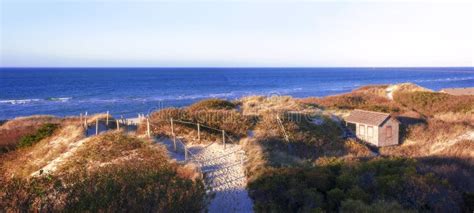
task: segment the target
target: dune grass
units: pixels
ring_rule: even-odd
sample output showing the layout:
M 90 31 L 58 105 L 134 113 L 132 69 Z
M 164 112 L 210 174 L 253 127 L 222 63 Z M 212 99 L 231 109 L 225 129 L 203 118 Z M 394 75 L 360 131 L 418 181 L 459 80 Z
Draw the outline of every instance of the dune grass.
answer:
M 46 165 L 52 160 L 58 157 L 63 153 L 69 151 L 70 145 L 85 137 L 84 134 L 84 129 L 79 125 L 65 125 L 60 127 L 50 136 L 46 137 L 30 146 L 24 147 L 20 149 L 6 153 L 1 156 L 1 161 L 0 168 L 1 174 L 5 177 L 13 177 L 26 178 Z
M 194 107 L 181 109 L 175 108 L 168 108 L 153 112 L 150 116 L 151 128 L 154 135 L 164 135 L 171 136 L 171 117 L 174 121 L 174 131 L 177 136 L 186 137 L 188 140 L 197 139 L 197 122 L 201 125 L 200 131 L 202 141 L 210 141 L 221 140 L 222 132 L 214 129 L 224 130 L 227 136 L 232 137 L 236 142 L 240 138 L 246 136 L 247 132 L 254 124 L 253 117 L 243 115 L 239 112 L 235 110 L 217 109 L 213 109 L 203 110 L 199 107 Z M 139 132 L 143 132 L 146 128 L 145 124 L 142 124 L 139 128 Z M 180 123 L 180 121 L 192 122 L 193 124 Z
M 29 134 L 22 137 L 19 142 L 17 146 L 19 148 L 21 148 L 31 146 L 36 143 L 47 137 L 51 136 L 54 132 L 54 131 L 58 129 L 59 125 L 55 124 L 48 123 L 43 125 L 33 134 Z
M 421 113 L 428 116 L 432 116 L 438 113 L 474 113 L 474 96 L 455 96 L 443 93 L 433 92 L 415 91 L 417 92 L 400 92 L 395 94 L 394 99 L 395 101 L 408 108 L 412 109 Z
M 324 108 L 329 109 L 336 109 L 347 110 L 360 109 L 372 111 L 384 112 L 388 113 L 395 112 L 400 112 L 401 108 L 397 104 L 392 102 L 386 98 L 377 96 L 371 94 L 357 93 L 350 93 L 341 95 L 324 97 L 325 98 L 309 98 L 301 99 L 300 102 L 306 104 L 313 105 Z
M 249 97 L 244 97 L 240 99 L 242 113 L 245 115 L 254 115 L 258 116 L 266 113 L 273 112 L 296 111 L 302 111 L 306 109 L 313 109 L 309 106 L 305 106 L 301 104 L 295 99 L 290 96 L 271 96 L 267 97 L 263 96 L 247 96 Z
M 120 211 L 169 212 L 195 212 L 204 211 L 206 204 L 206 199 L 204 186 L 196 171 L 192 167 L 179 165 L 170 161 L 164 148 L 139 138 L 119 132 L 110 132 L 93 137 L 89 139 L 59 165 L 58 169 L 53 172 L 31 177 L 11 176 L 3 176 L 0 180 L 0 206 L 7 211 L 35 211 L 110 212 Z M 43 141 L 30 147 L 14 151 L 17 155 L 13 162 L 23 159 L 20 155 L 24 155 L 29 158 L 42 161 L 51 158 L 44 156 L 34 156 L 25 150 L 35 148 L 29 152 L 35 152 L 43 146 Z
M 36 115 L 38 116 L 21 117 L 13 119 L 14 120 L 7 121 L 2 125 L 0 127 L 0 153 L 7 152 L 16 149 L 21 138 L 27 135 L 35 134 L 43 125 L 50 123 L 51 124 L 57 124 L 63 121 L 62 119 L 57 117 L 42 115 Z

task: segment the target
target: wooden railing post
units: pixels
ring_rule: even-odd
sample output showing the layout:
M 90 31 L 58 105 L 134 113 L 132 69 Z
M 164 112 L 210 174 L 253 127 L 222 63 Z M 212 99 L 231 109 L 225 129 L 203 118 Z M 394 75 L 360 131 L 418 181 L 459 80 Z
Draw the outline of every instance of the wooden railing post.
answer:
M 107 111 L 106 120 L 106 126 L 108 126 L 109 122 L 109 111 Z
M 177 151 L 176 140 L 176 135 L 173 134 L 173 139 L 174 149 L 175 153 Z
M 188 159 L 188 153 L 186 145 L 182 144 L 184 145 L 185 157 L 185 161 L 189 160 Z
M 223 131 L 222 129 L 222 138 L 224 149 L 226 149 L 225 133 L 224 129 Z
M 174 135 L 174 125 L 173 118 L 170 119 L 171 127 L 171 134 Z
M 120 127 L 119 120 L 116 120 L 116 124 L 117 128 L 115 129 L 120 130 Z
M 199 143 L 201 141 L 200 132 L 200 125 L 198 122 L 197 124 L 198 138 Z
M 96 118 L 96 135 L 98 135 L 99 131 L 99 125 L 98 118 Z
M 146 119 L 147 123 L 147 135 L 149 139 L 151 137 L 150 130 L 150 123 L 148 118 Z

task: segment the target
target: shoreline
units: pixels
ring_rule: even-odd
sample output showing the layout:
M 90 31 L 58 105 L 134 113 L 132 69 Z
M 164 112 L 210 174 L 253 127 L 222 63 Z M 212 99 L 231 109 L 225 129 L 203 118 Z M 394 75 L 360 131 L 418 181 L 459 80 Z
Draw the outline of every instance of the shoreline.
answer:
M 347 92 L 340 93 L 327 95 L 323 96 L 316 96 L 296 97 L 289 95 L 280 95 L 283 97 L 287 96 L 297 100 L 305 99 L 318 98 L 323 98 L 348 94 L 352 93 L 352 92 L 361 88 L 368 87 L 385 86 L 389 87 L 394 85 L 407 84 L 412 84 L 421 87 L 419 85 L 409 82 L 405 83 L 389 84 L 368 84 L 359 86 L 354 89 Z M 214 98 L 227 100 L 232 102 L 240 100 L 247 97 L 259 96 L 266 97 L 272 97 L 267 95 L 249 95 L 247 96 L 241 96 L 243 97 L 229 99 L 216 97 L 211 97 L 193 100 L 193 101 L 187 104 L 179 106 L 162 106 L 162 103 L 158 104 L 161 106 L 150 111 L 151 112 L 162 109 L 167 108 L 180 108 L 187 107 L 193 104 L 203 100 L 210 99 L 214 99 Z M 454 87 L 450 88 L 443 88 L 439 90 L 430 90 L 434 92 L 444 93 L 452 95 L 472 95 L 474 92 L 474 87 Z M 69 117 L 79 116 L 81 113 L 62 115 L 38 113 L 40 114 L 36 114 L 22 115 L 13 117 L 5 119 L 0 119 L 0 125 L 8 121 L 23 117 L 27 117 L 31 116 L 42 115 L 58 117 L 64 118 Z M 117 114 L 135 124 L 138 124 L 140 119 L 139 118 L 139 114 L 144 114 L 144 112 L 135 112 L 131 113 L 127 113 Z M 100 114 L 106 112 L 96 112 L 86 111 L 83 113 L 88 112 L 90 115 L 95 114 Z M 391 99 L 391 92 L 387 91 L 387 98 Z M 127 114 L 134 114 L 138 115 L 138 116 L 127 116 Z M 116 113 L 111 112 L 112 115 Z M 67 100 L 72 99 L 71 97 Z M 423 87 L 421 88 L 428 89 Z

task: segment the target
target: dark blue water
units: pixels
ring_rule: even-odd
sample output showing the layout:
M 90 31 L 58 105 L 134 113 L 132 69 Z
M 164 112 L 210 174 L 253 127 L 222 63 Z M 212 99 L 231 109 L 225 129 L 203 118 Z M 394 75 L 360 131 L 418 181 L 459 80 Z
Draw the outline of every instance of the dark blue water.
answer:
M 176 106 L 184 106 L 201 99 L 214 97 L 232 99 L 250 95 L 270 95 L 274 94 L 289 95 L 297 97 L 318 96 L 323 96 L 347 92 L 362 85 L 412 82 L 431 89 L 437 90 L 448 87 L 474 87 L 474 68 L 470 68 L 315 68 L 146 68 L 110 68 L 106 69 L 92 68 L 64 68 L 20 69 L 6 68 L 0 69 L 0 119 L 6 119 L 15 117 L 35 114 L 72 115 L 87 111 L 93 113 L 109 111 L 115 115 L 122 114 L 127 117 L 135 116 L 139 113 L 146 113 L 159 107 Z

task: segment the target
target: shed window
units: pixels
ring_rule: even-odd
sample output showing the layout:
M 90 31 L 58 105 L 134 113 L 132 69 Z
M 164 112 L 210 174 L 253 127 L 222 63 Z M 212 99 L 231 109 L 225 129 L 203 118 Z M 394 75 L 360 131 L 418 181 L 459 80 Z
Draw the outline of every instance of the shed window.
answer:
M 368 126 L 367 129 L 367 136 L 369 137 L 373 137 L 373 127 L 372 126 Z
M 365 135 L 365 126 L 363 125 L 359 125 L 359 134 L 361 135 Z
M 386 136 L 387 138 L 391 138 L 392 136 L 392 126 L 387 126 L 386 129 Z

